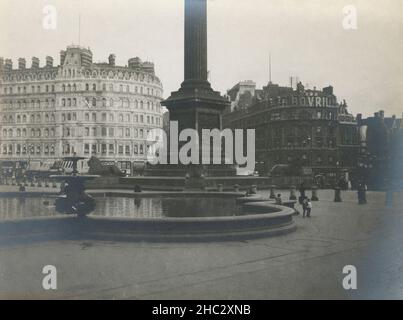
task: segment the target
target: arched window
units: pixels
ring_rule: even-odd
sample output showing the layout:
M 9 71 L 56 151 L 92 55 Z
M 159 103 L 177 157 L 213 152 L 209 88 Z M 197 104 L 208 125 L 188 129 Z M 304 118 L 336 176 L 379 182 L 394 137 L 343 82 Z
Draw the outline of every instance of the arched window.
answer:
M 97 89 L 97 88 L 96 84 L 93 84 L 93 91 L 96 91 Z
M 85 86 L 87 92 L 88 90 L 89 92 L 89 86 L 88 82 Z
M 65 92 L 66 91 L 66 87 L 64 83 L 62 86 L 62 91 Z
M 92 106 L 95 107 L 96 107 L 97 101 L 96 103 L 96 99 L 95 96 L 92 100 Z

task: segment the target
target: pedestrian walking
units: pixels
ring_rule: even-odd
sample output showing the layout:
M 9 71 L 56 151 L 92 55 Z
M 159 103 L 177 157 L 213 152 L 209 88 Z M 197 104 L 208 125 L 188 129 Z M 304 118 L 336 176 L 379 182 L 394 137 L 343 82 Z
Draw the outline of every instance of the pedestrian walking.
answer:
M 311 216 L 312 207 L 312 203 L 311 199 L 307 199 L 306 205 L 307 217 L 310 218 Z
M 308 207 L 307 209 L 308 200 L 305 196 L 302 200 L 302 204 L 300 205 L 302 205 L 303 213 L 303 217 L 304 219 L 307 213 L 307 211 Z

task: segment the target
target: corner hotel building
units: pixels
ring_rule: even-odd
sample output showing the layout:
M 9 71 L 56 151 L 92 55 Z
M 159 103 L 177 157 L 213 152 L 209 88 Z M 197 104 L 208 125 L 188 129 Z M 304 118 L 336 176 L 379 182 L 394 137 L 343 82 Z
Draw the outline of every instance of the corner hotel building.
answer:
M 45 65 L 40 67 L 39 58 L 33 57 L 31 67 L 27 68 L 25 58 L 18 59 L 18 68 L 14 69 L 12 60 L 0 58 L 0 162 L 19 167 L 36 164 L 53 163 L 63 157 L 75 154 L 88 158 L 95 156 L 105 163 L 112 163 L 129 172 L 136 163 L 144 163 L 149 145 L 146 140 L 149 130 L 163 127 L 161 102 L 163 90 L 160 79 L 155 75 L 154 64 L 149 62 L 143 62 L 138 58 L 129 59 L 127 66 L 116 66 L 115 57 L 112 53 L 106 63 L 93 63 L 91 50 L 80 46 L 69 46 L 60 52 L 60 66 L 54 66 L 52 57 L 46 57 Z

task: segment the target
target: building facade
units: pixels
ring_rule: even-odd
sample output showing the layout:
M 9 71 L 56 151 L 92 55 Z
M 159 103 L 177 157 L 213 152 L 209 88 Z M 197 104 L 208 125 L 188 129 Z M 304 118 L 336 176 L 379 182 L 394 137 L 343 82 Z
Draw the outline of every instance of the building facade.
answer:
M 401 190 L 403 187 L 403 120 L 398 118 L 394 115 L 391 117 L 385 117 L 385 112 L 382 110 L 375 113 L 373 117 L 363 118 L 360 114 L 358 117 L 358 124 L 360 128 L 361 138 L 361 145 L 358 166 L 360 178 L 371 190 L 383 190 L 389 188 L 396 188 Z
M 273 169 L 280 166 L 287 168 L 288 172 L 283 174 L 305 174 L 321 177 L 329 182 L 339 178 L 343 172 L 349 172 L 356 166 L 356 159 L 359 149 L 359 135 L 357 123 L 355 117 L 348 113 L 346 101 L 338 102 L 331 86 L 318 90 L 316 88 L 308 90 L 299 82 L 295 88 L 289 87 L 282 87 L 276 84 L 270 83 L 261 90 L 248 88 L 243 94 L 237 94 L 235 89 L 244 87 L 243 82 L 228 92 L 229 99 L 233 101 L 235 96 L 238 102 L 232 106 L 233 110 L 228 110 L 224 117 L 225 126 L 234 129 L 255 129 L 256 135 L 256 167 L 259 173 L 265 175 L 273 173 Z M 251 98 L 251 92 L 255 93 Z
M 135 163 L 145 162 L 147 149 L 152 142 L 147 142 L 148 132 L 154 128 L 161 128 L 163 124 L 160 102 L 162 100 L 163 88 L 160 80 L 155 74 L 153 63 L 143 62 L 138 58 L 129 59 L 127 66 L 116 66 L 115 57 L 112 53 L 106 63 L 93 63 L 91 49 L 75 46 L 70 46 L 60 52 L 60 65 L 54 66 L 52 57 L 46 57 L 46 64 L 41 67 L 38 58 L 33 57 L 31 67 L 27 68 L 25 58 L 18 59 L 18 68 L 14 69 L 11 59 L 0 59 L 0 160 L 17 163 L 52 162 L 74 154 L 88 158 L 92 156 L 98 157 L 101 161 L 118 165 L 121 169 L 129 171 Z

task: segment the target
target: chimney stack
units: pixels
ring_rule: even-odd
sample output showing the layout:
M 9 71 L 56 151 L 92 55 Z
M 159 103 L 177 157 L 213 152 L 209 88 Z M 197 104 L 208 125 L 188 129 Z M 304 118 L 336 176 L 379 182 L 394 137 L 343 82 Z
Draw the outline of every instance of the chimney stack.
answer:
M 53 57 L 49 56 L 46 56 L 46 67 L 50 68 L 53 67 Z
M 32 57 L 32 63 L 31 67 L 34 69 L 38 69 L 39 67 L 40 62 L 38 58 L 36 57 Z
M 26 69 L 26 60 L 23 58 L 19 58 L 18 61 L 18 69 L 22 70 Z
M 380 118 L 383 119 L 384 119 L 385 113 L 382 109 L 381 111 L 379 111 Z
M 111 66 L 115 66 L 116 61 L 116 57 L 115 54 L 110 54 L 108 58 L 109 64 Z
M 4 70 L 7 71 L 11 71 L 13 68 L 13 63 L 11 59 L 6 59 L 5 61 Z
M 65 61 L 66 55 L 66 51 L 64 50 L 63 49 L 60 53 L 60 65 L 63 66 Z
M 0 57 L 0 70 L 3 70 L 4 66 L 4 58 Z

